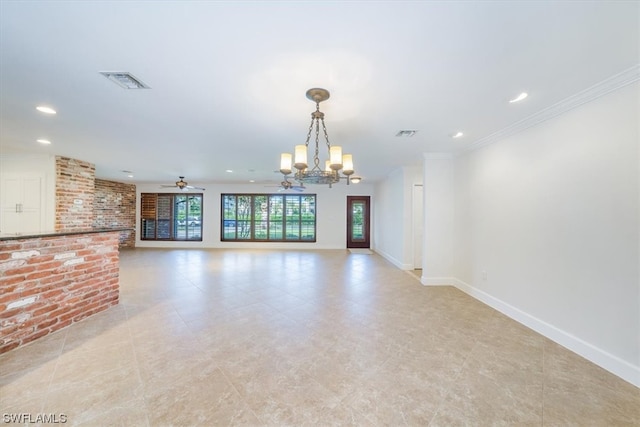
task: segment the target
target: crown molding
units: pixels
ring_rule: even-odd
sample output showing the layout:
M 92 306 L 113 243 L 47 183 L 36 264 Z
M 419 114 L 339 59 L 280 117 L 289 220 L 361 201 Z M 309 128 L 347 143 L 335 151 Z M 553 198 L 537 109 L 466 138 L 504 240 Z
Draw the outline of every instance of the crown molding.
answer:
M 475 141 L 461 152 L 472 151 L 500 140 L 513 135 L 547 120 L 551 119 L 579 106 L 594 100 L 611 92 L 640 80 L 640 64 L 637 64 L 632 67 L 608 78 L 582 91 L 559 102 L 530 116 L 494 133 Z

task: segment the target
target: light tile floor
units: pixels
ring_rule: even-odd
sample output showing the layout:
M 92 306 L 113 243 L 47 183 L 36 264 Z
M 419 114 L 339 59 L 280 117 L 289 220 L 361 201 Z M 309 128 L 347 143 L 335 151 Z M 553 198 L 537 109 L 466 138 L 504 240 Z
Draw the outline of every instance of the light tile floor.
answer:
M 0 413 L 65 414 L 68 425 L 104 426 L 233 425 L 268 426 L 336 425 L 383 426 L 517 425 L 522 426 L 597 426 L 640 425 L 640 390 L 451 287 L 423 287 L 415 275 L 399 270 L 377 255 L 352 254 L 347 251 L 193 250 L 134 249 L 121 253 L 121 305 L 0 357 Z

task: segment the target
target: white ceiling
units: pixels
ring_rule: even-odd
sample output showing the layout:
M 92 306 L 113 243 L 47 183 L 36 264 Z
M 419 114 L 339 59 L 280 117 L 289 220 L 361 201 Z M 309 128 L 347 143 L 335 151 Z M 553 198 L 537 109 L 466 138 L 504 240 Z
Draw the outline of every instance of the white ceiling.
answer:
M 192 183 L 278 180 L 279 154 L 304 142 L 314 104 L 305 98 L 306 89 L 320 86 L 331 91 L 331 99 L 321 104 L 331 142 L 354 154 L 356 173 L 369 181 L 379 180 L 401 165 L 420 164 L 423 152 L 456 152 L 467 147 L 640 62 L 640 2 L 630 1 L 494 1 L 490 2 L 394 1 L 361 2 L 185 1 L 0 1 L 0 154 L 16 151 L 41 152 L 72 157 L 96 164 L 96 177 L 121 181 L 171 183 L 183 174 Z M 150 86 L 149 90 L 125 90 L 104 78 L 99 71 L 128 71 Z M 45 116 L 34 109 L 42 103 L 56 108 L 56 116 Z M 530 96 L 519 104 L 508 104 L 508 100 L 525 90 Z M 398 130 L 419 130 L 412 138 L 396 138 Z M 40 137 L 53 141 L 48 147 L 35 142 Z M 461 130 L 466 136 L 455 140 L 450 135 Z M 134 179 L 128 179 L 122 170 L 133 171 Z

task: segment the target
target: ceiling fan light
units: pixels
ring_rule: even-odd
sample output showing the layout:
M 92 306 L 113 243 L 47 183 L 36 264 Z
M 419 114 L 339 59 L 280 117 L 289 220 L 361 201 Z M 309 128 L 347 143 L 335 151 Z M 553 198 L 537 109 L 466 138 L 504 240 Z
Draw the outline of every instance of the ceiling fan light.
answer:
M 189 191 L 189 189 L 192 189 L 204 191 L 205 189 L 206 188 L 199 187 L 195 187 L 190 185 L 184 180 L 184 176 L 180 176 L 178 181 L 177 181 L 172 185 L 161 185 L 161 187 L 166 188 L 176 188 L 181 191 Z

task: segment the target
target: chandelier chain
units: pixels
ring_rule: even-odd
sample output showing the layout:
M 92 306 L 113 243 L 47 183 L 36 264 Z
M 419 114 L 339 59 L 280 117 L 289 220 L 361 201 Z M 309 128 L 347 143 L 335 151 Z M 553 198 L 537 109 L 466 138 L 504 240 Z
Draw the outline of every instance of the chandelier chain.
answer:
M 330 150 L 331 147 L 328 135 L 325 124 L 324 120 L 322 117 L 321 121 L 325 139 L 328 150 Z
M 316 117 L 315 138 L 315 147 L 314 164 L 314 168 L 312 169 L 320 169 L 319 164 L 319 125 L 318 120 Z
M 311 124 L 310 122 L 310 124 L 307 135 L 305 145 L 308 147 L 310 141 L 311 135 L 313 128 L 314 122 L 314 118 L 312 114 Z

